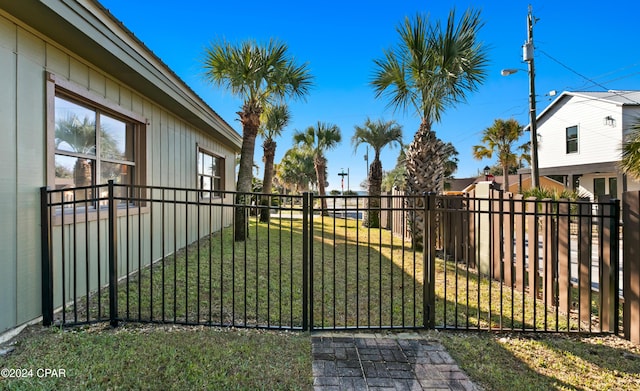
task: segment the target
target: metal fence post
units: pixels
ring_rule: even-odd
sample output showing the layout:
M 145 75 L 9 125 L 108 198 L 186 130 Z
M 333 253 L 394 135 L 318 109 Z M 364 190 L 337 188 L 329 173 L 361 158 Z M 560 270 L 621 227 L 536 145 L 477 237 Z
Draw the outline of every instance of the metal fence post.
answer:
M 424 215 L 423 240 L 423 306 L 424 328 L 435 328 L 435 230 L 437 229 L 435 218 L 435 193 L 425 193 L 423 197 Z
M 302 276 L 302 327 L 305 331 L 313 327 L 313 310 L 309 311 L 308 306 L 313 299 L 313 294 L 309 287 L 310 280 L 309 275 L 311 266 L 309 260 L 309 239 L 311 235 L 309 233 L 309 215 L 312 214 L 312 210 L 309 210 L 309 200 L 311 193 L 305 192 L 303 195 L 303 206 L 302 204 L 303 221 L 302 234 L 303 238 L 302 271 L 303 275 Z
M 50 219 L 48 200 L 48 187 L 40 187 L 40 194 L 41 230 L 41 245 L 42 251 L 41 256 L 42 278 L 42 293 L 41 291 L 43 324 L 45 326 L 50 326 L 53 322 L 53 269 L 51 253 L 51 244 Z
M 118 282 L 117 263 L 117 246 L 116 217 L 117 219 L 116 207 L 114 197 L 114 181 L 109 179 L 108 184 L 108 237 L 109 285 L 109 311 L 110 323 L 112 327 L 118 327 L 118 291 L 117 286 Z

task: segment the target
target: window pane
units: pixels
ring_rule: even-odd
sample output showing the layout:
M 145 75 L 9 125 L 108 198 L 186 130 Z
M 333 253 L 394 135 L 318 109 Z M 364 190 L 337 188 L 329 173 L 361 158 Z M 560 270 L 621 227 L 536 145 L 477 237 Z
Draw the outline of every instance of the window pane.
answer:
M 204 190 L 211 190 L 211 179 L 210 177 L 202 176 L 201 179 L 201 189 Z
M 578 151 L 578 131 L 577 126 L 574 126 L 566 128 L 566 152 L 569 153 L 573 153 Z
M 59 189 L 83 186 L 89 186 L 93 184 L 93 175 L 95 163 L 93 160 L 70 157 L 56 154 L 55 157 L 55 188 Z
M 609 193 L 612 198 L 617 198 L 617 179 L 616 177 L 612 177 L 610 178 L 609 179 Z
M 55 101 L 55 143 L 58 150 L 66 151 L 76 153 L 92 155 L 96 155 L 96 137 L 95 112 L 91 110 L 56 96 Z
M 206 175 L 210 175 L 211 177 L 213 170 L 213 157 L 207 154 L 204 154 L 203 163 L 204 174 Z
M 127 137 L 127 133 L 128 128 L 126 123 L 117 119 L 101 114 L 100 117 L 100 143 L 101 157 L 106 158 L 131 161 L 133 160 L 133 147 L 132 142 L 127 142 L 133 138 Z
M 219 176 L 218 172 L 218 168 L 219 158 L 215 157 L 214 156 L 212 160 L 211 171 L 211 175 L 214 176 Z
M 113 180 L 115 184 L 132 184 L 132 177 L 133 167 L 128 165 L 122 164 L 110 163 L 102 161 L 101 166 L 101 179 L 100 183 L 104 184 L 108 182 L 109 180 Z
M 605 178 L 595 178 L 594 181 L 594 194 L 597 198 L 598 197 L 606 194 L 605 186 Z

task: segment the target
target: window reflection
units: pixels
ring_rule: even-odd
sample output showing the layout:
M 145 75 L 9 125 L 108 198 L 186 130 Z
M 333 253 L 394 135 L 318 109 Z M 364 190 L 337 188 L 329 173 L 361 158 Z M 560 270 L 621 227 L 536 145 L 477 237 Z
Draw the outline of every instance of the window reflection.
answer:
M 96 155 L 96 128 L 95 113 L 91 110 L 60 98 L 55 97 L 55 139 L 56 149 L 80 154 L 91 155 Z

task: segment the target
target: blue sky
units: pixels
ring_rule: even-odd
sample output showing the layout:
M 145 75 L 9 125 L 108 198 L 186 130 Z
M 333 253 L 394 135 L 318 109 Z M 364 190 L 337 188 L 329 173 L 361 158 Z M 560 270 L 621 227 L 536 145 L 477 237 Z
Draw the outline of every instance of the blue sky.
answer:
M 538 113 L 552 102 L 549 91 L 600 91 L 612 89 L 640 90 L 640 54 L 636 42 L 640 2 L 628 0 L 608 3 L 600 1 L 553 1 L 489 0 L 479 1 L 351 0 L 312 2 L 288 1 L 257 1 L 228 2 L 196 0 L 169 1 L 164 0 L 101 0 L 102 4 L 156 54 L 220 115 L 241 134 L 241 127 L 236 114 L 242 102 L 226 91 L 216 89 L 205 81 L 202 75 L 203 49 L 219 37 L 236 42 L 251 38 L 264 43 L 273 37 L 287 43 L 291 54 L 299 63 L 307 63 L 314 78 L 314 86 L 306 100 L 290 103 L 292 121 L 278 141 L 276 163 L 292 144 L 292 134 L 320 121 L 334 123 L 341 128 L 343 140 L 340 146 L 327 154 L 329 189 L 340 189 L 339 172 L 349 170 L 350 189 L 360 190 L 360 183 L 366 178 L 365 147 L 361 145 L 356 153 L 351 143 L 354 126 L 363 124 L 366 118 L 395 120 L 403 126 L 404 141 L 409 144 L 418 127 L 420 119 L 413 113 L 394 112 L 383 99 L 376 99 L 369 84 L 374 69 L 373 61 L 398 41 L 397 26 L 405 17 L 423 13 L 433 20 L 445 20 L 454 6 L 459 14 L 469 7 L 479 9 L 485 25 L 479 37 L 488 48 L 489 65 L 487 79 L 476 92 L 469 94 L 467 102 L 448 109 L 434 129 L 441 139 L 453 143 L 460 154 L 457 177 L 475 176 L 482 167 L 493 164 L 491 160 L 477 161 L 471 155 L 472 146 L 480 143 L 481 133 L 497 118 L 514 118 L 524 125 L 528 124 L 528 75 L 523 71 L 507 77 L 500 76 L 500 70 L 506 68 L 526 69 L 521 48 L 527 37 L 526 20 L 528 5 L 532 4 L 534 16 L 539 19 L 534 28 L 537 103 Z M 394 168 L 399 148 L 384 150 L 381 158 L 384 170 Z M 261 139 L 256 144 L 255 162 L 261 164 L 262 155 Z

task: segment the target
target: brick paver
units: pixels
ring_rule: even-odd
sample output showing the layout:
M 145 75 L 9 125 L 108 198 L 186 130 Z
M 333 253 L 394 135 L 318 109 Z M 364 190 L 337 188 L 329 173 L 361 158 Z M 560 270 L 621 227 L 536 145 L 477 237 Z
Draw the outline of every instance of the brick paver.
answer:
M 471 382 L 465 373 L 461 371 L 455 362 L 440 343 L 430 340 L 426 340 L 417 333 L 382 334 L 324 333 L 315 333 L 312 338 L 314 389 L 318 391 L 341 390 L 450 390 L 471 391 L 481 390 L 478 386 Z

